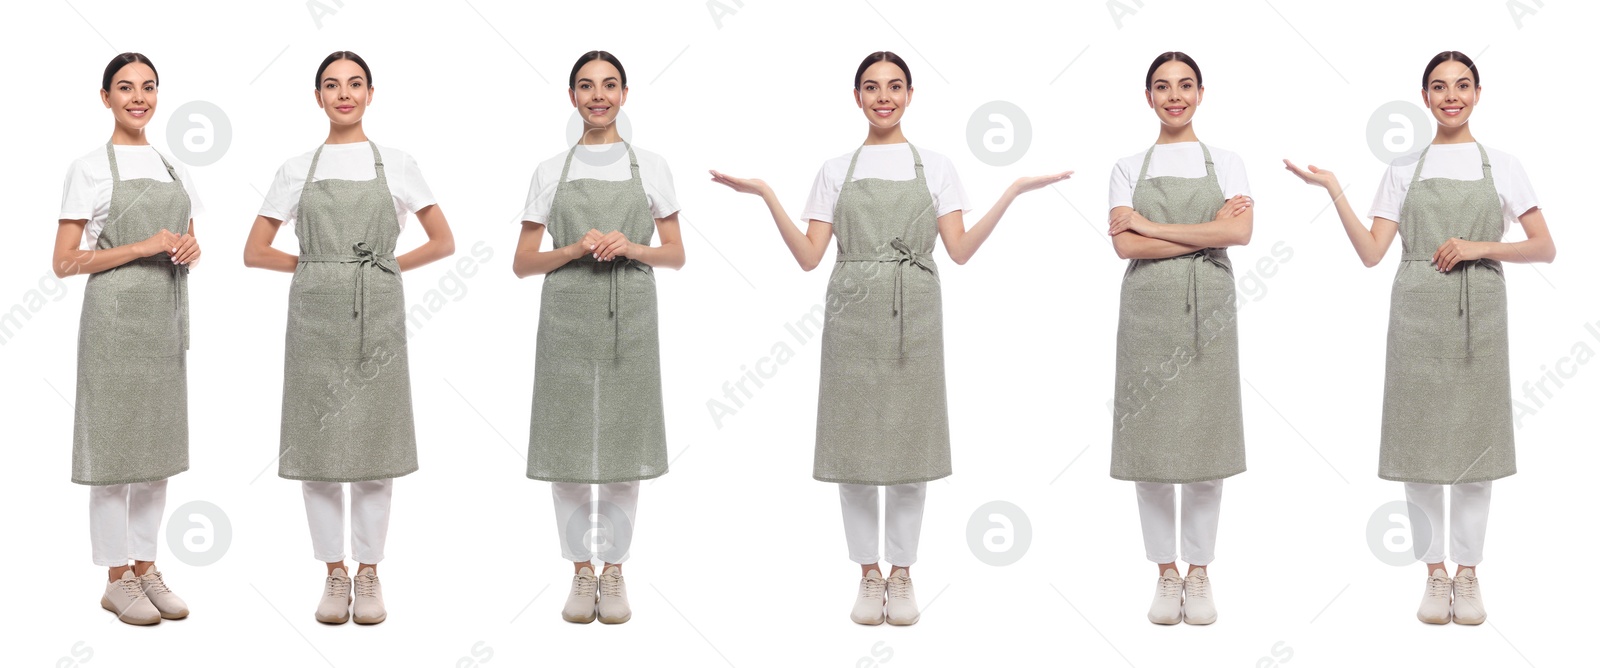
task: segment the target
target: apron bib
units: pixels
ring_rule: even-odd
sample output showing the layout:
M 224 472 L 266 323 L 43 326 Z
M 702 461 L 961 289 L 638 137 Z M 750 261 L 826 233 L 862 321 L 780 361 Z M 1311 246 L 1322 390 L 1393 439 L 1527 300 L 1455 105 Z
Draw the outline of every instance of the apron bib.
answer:
M 1234 279 L 1226 249 L 1208 248 L 1173 258 L 1130 260 L 1122 282 L 1117 344 L 1111 475 L 1115 479 L 1163 483 L 1187 483 L 1225 478 L 1245 471 L 1245 463 Z M 1172 224 L 1196 224 L 1210 221 L 1225 201 L 1208 148 L 1201 143 L 1207 176 L 1195 178 L 1168 176 L 1146 178 L 1155 147 L 1148 151 L 1133 189 L 1133 209 L 1149 220 Z
M 541 293 L 527 472 L 528 478 L 557 482 L 597 484 L 655 478 L 668 471 L 659 349 L 657 297 L 652 267 L 625 256 L 604 263 L 586 254 L 545 275 Z M 553 198 L 548 230 L 556 248 L 578 242 L 591 229 L 621 232 L 631 242 L 649 245 L 656 227 L 631 145 L 626 144 L 631 174 L 630 180 L 566 179 L 577 145 L 569 151 Z
M 399 225 L 378 146 L 369 141 L 374 156 L 376 177 L 371 180 L 313 179 L 322 148 L 314 154 L 300 199 L 296 229 L 300 252 L 290 291 L 285 352 L 285 370 L 280 449 L 280 478 L 336 482 L 376 480 L 402 476 L 418 470 L 409 375 L 402 282 L 394 254 Z
M 161 480 L 189 469 L 186 369 L 188 342 L 187 266 L 173 263 L 166 251 L 90 275 L 86 282 L 79 334 L 72 470 L 72 482 L 93 485 L 120 484 Z M 165 182 L 144 178 L 121 180 L 113 144 L 106 145 L 112 180 L 109 216 L 95 246 L 98 251 L 141 241 L 164 229 L 181 235 L 188 232 L 191 202 L 174 168 L 161 156 L 171 181 Z
M 1502 211 L 1486 150 L 1479 144 L 1483 176 L 1480 180 L 1420 179 L 1428 148 L 1421 154 L 1397 222 L 1402 243 L 1401 263 L 1392 288 L 1387 350 L 1379 477 L 1389 480 L 1441 484 L 1471 483 L 1501 478 L 1516 473 L 1509 368 L 1506 289 L 1500 262 L 1489 259 L 1458 263 L 1449 273 L 1438 272 L 1430 262 L 1437 248 L 1452 236 L 1471 241 L 1499 241 L 1503 233 Z
M 943 358 L 942 309 L 939 275 L 932 256 L 938 221 L 918 151 L 908 143 L 915 165 L 915 179 L 902 181 L 871 178 L 852 180 L 860 149 L 853 155 L 835 206 L 833 224 L 837 242 L 836 260 L 826 292 L 813 478 L 827 482 L 878 485 L 905 484 L 943 478 L 952 473 Z

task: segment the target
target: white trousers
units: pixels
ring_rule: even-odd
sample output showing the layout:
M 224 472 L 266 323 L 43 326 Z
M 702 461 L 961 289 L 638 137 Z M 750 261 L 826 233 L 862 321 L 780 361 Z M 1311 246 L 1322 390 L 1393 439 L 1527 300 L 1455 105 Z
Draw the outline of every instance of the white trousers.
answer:
M 916 560 L 925 503 L 926 482 L 888 486 L 883 510 L 884 528 L 881 536 L 885 545 L 885 555 L 891 566 L 912 566 Z M 879 485 L 839 484 L 839 489 L 849 558 L 857 564 L 873 564 L 879 561 Z
M 1449 557 L 1460 566 L 1475 567 L 1481 562 L 1486 533 L 1491 489 L 1491 480 L 1473 483 L 1449 485 Z M 1413 546 L 1418 559 L 1426 564 L 1443 563 L 1446 558 L 1444 543 L 1446 521 L 1445 485 L 1420 483 L 1404 483 L 1413 535 Z M 1424 526 L 1430 529 L 1426 537 L 1420 531 Z
M 345 484 L 350 488 L 350 535 L 351 555 L 358 563 L 377 564 L 383 559 L 390 514 L 393 478 L 345 483 L 333 482 L 301 481 L 315 559 L 325 562 L 339 562 L 345 559 Z
M 598 484 L 552 482 L 552 491 L 557 529 L 563 558 L 575 562 L 588 562 L 597 559 L 609 564 L 621 564 L 628 559 L 642 480 Z M 599 488 L 598 496 L 593 490 Z
M 1136 482 L 1135 485 L 1147 559 L 1158 564 L 1175 563 L 1179 556 L 1175 537 L 1179 532 L 1179 515 L 1174 487 L 1182 487 L 1181 529 L 1182 559 L 1188 564 L 1202 566 L 1209 565 L 1214 559 L 1220 512 L 1223 479 L 1180 484 Z
M 167 479 L 149 482 L 90 486 L 90 534 L 93 560 L 96 565 L 107 567 L 126 566 L 130 560 L 143 561 L 156 561 L 158 536 L 166 499 Z

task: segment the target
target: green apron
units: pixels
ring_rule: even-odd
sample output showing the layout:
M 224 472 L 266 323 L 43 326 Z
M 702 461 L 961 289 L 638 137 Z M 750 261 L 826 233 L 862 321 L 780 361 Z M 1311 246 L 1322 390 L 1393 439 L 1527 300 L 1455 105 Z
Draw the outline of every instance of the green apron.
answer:
M 1245 471 L 1245 463 L 1234 279 L 1226 249 L 1208 248 L 1174 258 L 1130 260 L 1122 283 L 1117 345 L 1111 476 L 1116 479 L 1162 483 L 1185 483 L 1222 479 Z M 1147 152 L 1133 191 L 1133 209 L 1151 221 L 1170 224 L 1198 224 L 1212 220 L 1225 201 L 1208 148 L 1201 143 L 1207 176 L 1195 178 L 1168 176 L 1146 178 L 1154 147 Z
M 1506 287 L 1500 262 L 1490 259 L 1459 263 L 1448 273 L 1440 273 L 1430 262 L 1438 247 L 1453 236 L 1470 241 L 1499 241 L 1503 233 L 1502 207 L 1493 181 L 1488 154 L 1481 145 L 1482 179 L 1420 178 L 1428 149 L 1422 151 L 1397 222 L 1402 243 L 1401 263 L 1392 287 L 1380 453 L 1379 477 L 1390 480 L 1440 484 L 1473 483 L 1515 474 L 1513 424 L 1509 369 Z
M 174 264 L 166 251 L 93 274 L 87 278 L 80 324 L 73 448 L 72 482 L 93 485 L 123 484 L 164 479 L 188 469 L 188 440 L 186 358 L 188 343 L 187 265 Z M 161 156 L 171 181 L 163 182 L 147 178 L 121 180 L 113 144 L 106 145 L 112 181 L 108 220 L 97 239 L 97 251 L 142 241 L 164 229 L 180 235 L 188 232 L 192 204 L 174 168 Z
M 372 180 L 314 179 L 322 146 L 314 154 L 300 199 L 295 227 L 301 253 L 290 290 L 285 353 L 285 372 L 280 448 L 280 478 L 336 482 L 378 480 L 402 476 L 418 470 L 409 375 L 402 280 L 394 254 L 399 225 L 378 146 L 369 141 L 374 156 L 376 177 Z
M 878 485 L 905 484 L 943 478 L 952 473 L 943 358 L 942 309 L 939 275 L 931 253 L 938 233 L 936 211 L 918 151 L 908 143 L 915 165 L 915 179 L 901 181 L 872 178 L 852 180 L 860 149 L 853 155 L 835 205 L 833 223 L 838 250 L 826 294 L 813 478 L 827 482 Z
M 668 472 L 659 349 L 657 297 L 652 267 L 625 256 L 602 262 L 587 254 L 548 273 L 543 281 L 538 326 L 527 477 L 551 482 L 604 483 L 650 479 Z M 631 173 L 630 180 L 566 179 L 577 145 L 568 152 L 553 200 L 548 226 L 554 248 L 578 242 L 591 229 L 622 232 L 629 241 L 649 246 L 656 228 L 632 146 L 626 144 Z

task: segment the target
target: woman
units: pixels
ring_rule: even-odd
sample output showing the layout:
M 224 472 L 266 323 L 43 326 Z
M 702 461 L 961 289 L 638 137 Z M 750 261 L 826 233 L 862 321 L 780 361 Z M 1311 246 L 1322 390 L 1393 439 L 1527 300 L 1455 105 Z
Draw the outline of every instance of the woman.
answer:
M 192 181 L 181 163 L 174 164 L 150 145 L 144 132 L 157 106 L 159 78 L 153 63 L 143 54 L 128 52 L 114 57 L 104 70 L 100 98 L 113 115 L 114 127 L 110 141 L 74 161 L 66 176 L 52 265 L 58 277 L 88 273 L 79 332 L 72 482 L 90 486 L 90 533 L 94 562 L 110 569 L 101 605 L 127 624 L 147 625 L 188 616 L 188 605 L 168 588 L 154 564 L 168 478 L 188 469 L 186 354 L 188 343 L 187 273 L 202 256 L 191 217 L 203 211 Z
M 383 555 L 394 478 L 417 471 L 401 273 L 451 255 L 455 247 L 449 226 L 412 157 L 402 151 L 376 145 L 365 136 L 361 121 L 374 96 L 372 72 L 361 57 L 345 50 L 328 55 L 317 70 L 314 97 L 331 122 L 325 145 L 290 159 L 279 169 L 246 241 L 245 265 L 294 274 L 289 297 L 279 477 L 301 481 L 315 557 L 326 563 L 327 577 L 315 619 L 337 625 L 353 618 L 358 625 L 383 622 L 386 612 L 376 568 Z M 429 241 L 396 258 L 396 240 L 408 213 L 415 213 Z M 352 584 L 344 564 L 344 483 L 349 482 L 352 555 L 360 565 Z M 270 246 L 280 226 L 294 221 L 300 255 L 287 254 Z
M 571 623 L 624 623 L 632 617 L 621 570 L 628 555 L 641 481 L 667 473 L 654 268 L 682 268 L 685 259 L 678 222 L 678 206 L 670 172 L 663 158 L 623 142 L 615 123 L 628 94 L 626 72 L 617 58 L 606 51 L 590 51 L 576 61 L 569 76 L 569 100 L 582 118 L 584 133 L 579 143 L 538 165 L 527 196 L 513 270 L 519 278 L 545 274 L 541 295 L 527 477 L 551 482 L 561 554 L 574 564 L 574 579 L 561 616 Z M 601 546 L 587 544 L 595 519 L 600 521 Z M 552 241 L 551 251 L 539 250 L 547 227 Z M 601 575 L 596 579 L 592 560 L 602 560 Z M 657 230 L 662 240 L 659 246 L 649 245 Z
M 970 231 L 963 222 L 967 199 L 949 158 L 910 145 L 900 124 L 913 96 L 910 69 L 898 55 L 884 51 L 868 55 L 855 71 L 854 99 L 869 123 L 864 145 L 822 165 L 803 214 L 809 225 L 804 233 L 793 223 L 766 182 L 711 172 L 713 181 L 763 198 L 789 250 L 805 271 L 819 266 L 831 236 L 838 235 L 838 252 L 827 291 L 813 478 L 839 484 L 849 557 L 861 566 L 862 578 L 850 619 L 861 624 L 911 625 L 920 618 L 908 569 L 915 563 L 927 482 L 951 475 L 950 451 L 943 365 L 942 312 L 938 274 L 932 255 L 935 237 L 940 237 L 953 261 L 962 265 L 972 257 L 1017 195 L 1067 179 L 1072 172 L 1018 179 Z M 884 536 L 892 569 L 886 581 L 879 568 L 878 486 L 887 487 Z
M 1130 260 L 1123 279 L 1118 331 L 1111 476 L 1134 481 L 1147 558 L 1157 564 L 1159 577 L 1148 619 L 1156 624 L 1210 624 L 1217 618 L 1208 575 L 1218 527 L 1222 479 L 1245 471 L 1234 283 L 1226 247 L 1249 243 L 1254 213 L 1242 161 L 1234 153 L 1200 143 L 1191 122 L 1204 94 L 1200 69 L 1190 55 L 1169 51 L 1154 59 L 1146 73 L 1146 102 L 1161 120 L 1158 138 L 1151 148 L 1119 160 L 1111 176 L 1109 229 L 1118 257 Z M 1183 560 L 1189 564 L 1187 575 L 1178 577 L 1176 486 L 1181 486 Z
M 1333 199 L 1347 235 L 1363 263 L 1370 268 L 1381 261 L 1398 233 L 1402 241 L 1401 262 L 1392 288 L 1378 477 L 1404 483 L 1417 557 L 1427 568 L 1427 580 L 1417 618 L 1428 624 L 1480 624 L 1487 618 L 1477 575 L 1485 540 L 1491 481 L 1516 473 L 1508 351 L 1506 290 L 1501 262 L 1551 262 L 1556 249 L 1528 177 L 1517 158 L 1477 143 L 1467 122 L 1481 99 L 1481 77 L 1471 58 L 1455 50 L 1436 54 L 1423 71 L 1421 96 L 1437 123 L 1433 141 L 1421 151 L 1400 157 L 1391 164 L 1370 210 L 1370 229 L 1354 214 L 1333 172 L 1311 165 L 1304 170 L 1285 159 L 1286 168 L 1307 183 L 1325 188 Z M 1454 578 L 1447 576 L 1444 545 L 1445 487 L 1450 487 L 1449 555 L 1458 564 Z M 1499 241 L 1511 222 L 1520 222 L 1527 240 L 1509 243 Z

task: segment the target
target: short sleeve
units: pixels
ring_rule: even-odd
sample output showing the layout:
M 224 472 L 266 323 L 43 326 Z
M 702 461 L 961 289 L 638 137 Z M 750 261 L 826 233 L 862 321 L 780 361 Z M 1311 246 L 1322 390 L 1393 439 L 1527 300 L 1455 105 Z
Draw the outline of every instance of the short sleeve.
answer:
M 1539 206 L 1538 200 L 1528 175 L 1518 159 L 1507 155 L 1507 167 L 1494 175 L 1497 188 L 1500 192 L 1504 214 L 1507 220 L 1512 223 L 1520 223 L 1520 216 Z
M 930 186 L 936 205 L 936 217 L 941 217 L 949 213 L 960 210 L 967 211 L 971 210 L 965 191 L 952 162 L 947 157 L 940 155 L 940 161 L 941 167 L 938 182 Z
M 206 212 L 198 191 L 197 185 L 183 163 L 175 163 L 176 170 L 190 201 L 190 219 L 201 217 Z
M 1251 196 L 1248 180 L 1243 160 L 1236 154 L 1230 153 L 1219 171 L 1219 184 L 1222 188 L 1224 199 L 1230 199 L 1238 195 Z
M 264 198 L 262 206 L 258 212 L 259 216 L 275 219 L 287 223 L 291 223 L 295 217 L 298 202 L 294 195 L 294 186 L 291 180 L 289 164 L 287 163 L 279 168 Z
M 1133 188 L 1132 177 L 1127 167 L 1122 161 L 1118 161 L 1113 167 L 1111 171 L 1109 184 L 1108 209 L 1114 209 L 1118 207 L 1132 207 L 1132 198 Z
M 403 206 L 410 214 L 437 203 L 415 159 L 410 154 L 405 154 L 402 160 L 403 168 L 401 182 L 401 188 L 397 196 Z
M 652 217 L 658 219 L 665 218 L 677 212 L 680 208 L 676 199 L 675 186 L 669 167 L 664 160 L 656 160 L 655 168 L 651 174 L 652 178 L 646 183 L 647 195 L 652 211 Z
M 553 196 L 555 183 L 544 176 L 542 168 L 536 167 L 534 171 L 526 197 L 521 221 L 542 224 L 547 224 L 553 201 Z
M 802 215 L 802 221 L 816 220 L 820 222 L 833 223 L 833 213 L 841 185 L 829 177 L 828 168 L 826 162 L 818 172 Z
M 87 220 L 92 219 L 95 207 L 96 187 L 93 178 L 83 160 L 74 160 L 65 175 L 59 220 Z
M 1406 194 L 1407 183 L 1404 178 L 1402 169 L 1392 166 L 1385 171 L 1385 175 L 1380 182 L 1371 208 L 1368 214 L 1368 218 L 1383 218 L 1393 221 L 1398 222 L 1401 210 Z

